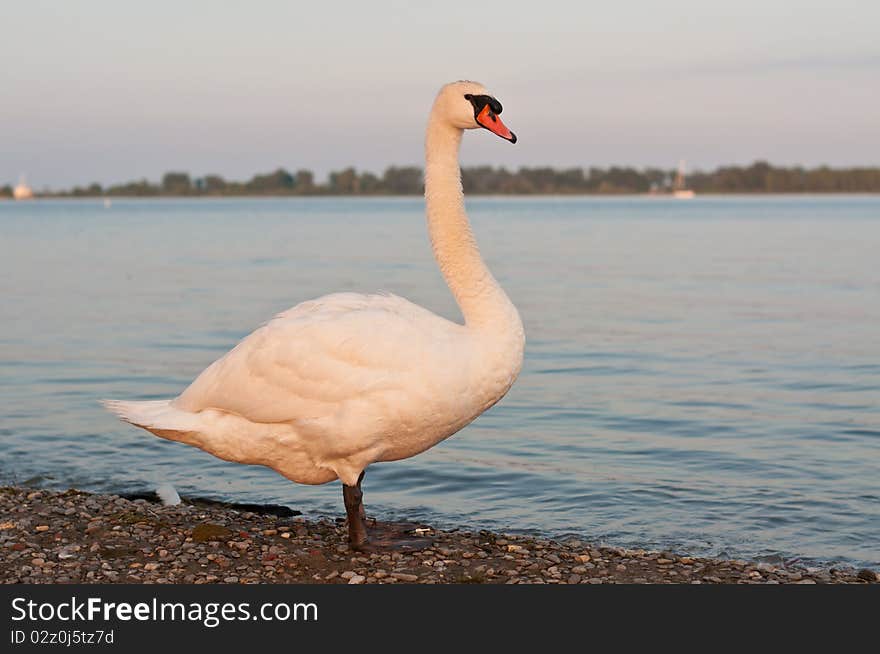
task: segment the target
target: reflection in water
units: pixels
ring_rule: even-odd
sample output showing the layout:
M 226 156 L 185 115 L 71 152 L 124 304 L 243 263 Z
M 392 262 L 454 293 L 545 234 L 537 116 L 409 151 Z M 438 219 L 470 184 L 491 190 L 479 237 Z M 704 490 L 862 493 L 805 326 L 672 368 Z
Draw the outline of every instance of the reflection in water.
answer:
M 880 198 L 701 198 L 685 204 L 656 199 L 473 199 L 468 204 L 482 251 L 523 315 L 528 339 L 523 375 L 502 403 L 450 440 L 415 459 L 373 466 L 365 482 L 371 508 L 387 517 L 406 516 L 452 525 L 579 535 L 608 542 L 750 557 L 786 557 L 879 564 L 880 518 L 880 269 L 875 262 L 880 236 Z M 181 492 L 243 501 L 285 503 L 310 513 L 341 513 L 339 486 L 297 487 L 265 468 L 238 466 L 118 423 L 96 404 L 100 397 L 155 399 L 177 395 L 203 368 L 268 317 L 300 301 L 333 291 L 392 291 L 455 319 L 458 314 L 431 258 L 419 199 L 327 199 L 116 201 L 109 210 L 91 200 L 0 205 L 0 384 L 4 401 L 0 411 L 0 481 L 108 491 L 139 491 L 168 480 Z

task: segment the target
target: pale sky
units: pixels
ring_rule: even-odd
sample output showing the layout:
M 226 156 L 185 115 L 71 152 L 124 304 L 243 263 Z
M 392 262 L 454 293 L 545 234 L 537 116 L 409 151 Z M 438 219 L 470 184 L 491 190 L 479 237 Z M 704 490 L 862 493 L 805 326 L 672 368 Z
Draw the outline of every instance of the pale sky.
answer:
M 68 2 L 0 0 L 0 184 L 14 182 L 22 172 L 35 188 L 159 178 L 169 169 L 241 179 L 276 168 L 312 168 L 321 179 L 327 171 L 349 165 L 378 172 L 392 164 L 421 164 L 423 127 L 434 93 L 444 82 L 465 78 L 483 82 L 505 105 L 504 119 L 521 140 L 513 146 L 481 130 L 465 138 L 464 164 L 582 166 L 611 164 L 673 167 L 684 157 L 692 169 L 764 159 L 781 164 L 880 165 L 880 3 L 875 0 L 739 0 L 591 1 L 449 0 L 442 2 L 304 2 L 261 0 L 235 3 L 165 0 L 136 3 L 107 0 Z

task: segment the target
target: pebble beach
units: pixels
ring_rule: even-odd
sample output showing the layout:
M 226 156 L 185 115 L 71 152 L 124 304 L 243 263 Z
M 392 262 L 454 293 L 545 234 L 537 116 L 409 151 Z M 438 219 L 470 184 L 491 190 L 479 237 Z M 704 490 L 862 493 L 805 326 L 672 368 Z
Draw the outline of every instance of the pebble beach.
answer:
M 147 499 L 91 494 L 75 490 L 61 492 L 4 486 L 0 491 L 0 583 L 255 584 L 259 583 L 334 584 L 420 583 L 555 584 L 778 584 L 879 583 L 880 575 L 875 570 L 840 567 L 820 569 L 770 565 L 766 563 L 693 557 L 678 553 L 606 547 L 579 540 L 555 540 L 482 531 L 437 530 L 426 524 L 415 530 L 412 538 L 428 539 L 423 548 L 412 551 L 351 552 L 346 542 L 347 530 L 342 520 L 309 520 L 284 507 L 248 507 L 186 500 L 172 507 Z

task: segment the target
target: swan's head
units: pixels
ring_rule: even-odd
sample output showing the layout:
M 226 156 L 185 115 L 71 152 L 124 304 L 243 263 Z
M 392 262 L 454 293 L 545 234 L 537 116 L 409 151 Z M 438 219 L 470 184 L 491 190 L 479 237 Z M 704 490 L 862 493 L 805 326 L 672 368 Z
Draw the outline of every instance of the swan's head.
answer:
M 517 142 L 517 137 L 502 122 L 499 115 L 502 111 L 502 104 L 496 99 L 479 83 L 467 81 L 459 81 L 445 85 L 440 91 L 435 102 L 434 110 L 458 129 L 469 129 L 484 128 L 513 143 Z

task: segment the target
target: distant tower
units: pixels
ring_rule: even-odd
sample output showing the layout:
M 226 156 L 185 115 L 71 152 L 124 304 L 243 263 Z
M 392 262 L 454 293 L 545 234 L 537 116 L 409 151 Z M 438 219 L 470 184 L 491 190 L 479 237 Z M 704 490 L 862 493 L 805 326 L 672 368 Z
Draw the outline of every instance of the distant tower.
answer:
M 690 199 L 695 196 L 695 192 L 691 189 L 687 189 L 685 178 L 686 163 L 684 160 L 680 160 L 677 174 L 673 184 L 673 194 L 676 199 Z
M 33 194 L 32 189 L 28 186 L 24 175 L 21 175 L 18 185 L 13 189 L 13 196 L 15 200 L 28 200 L 33 198 Z

